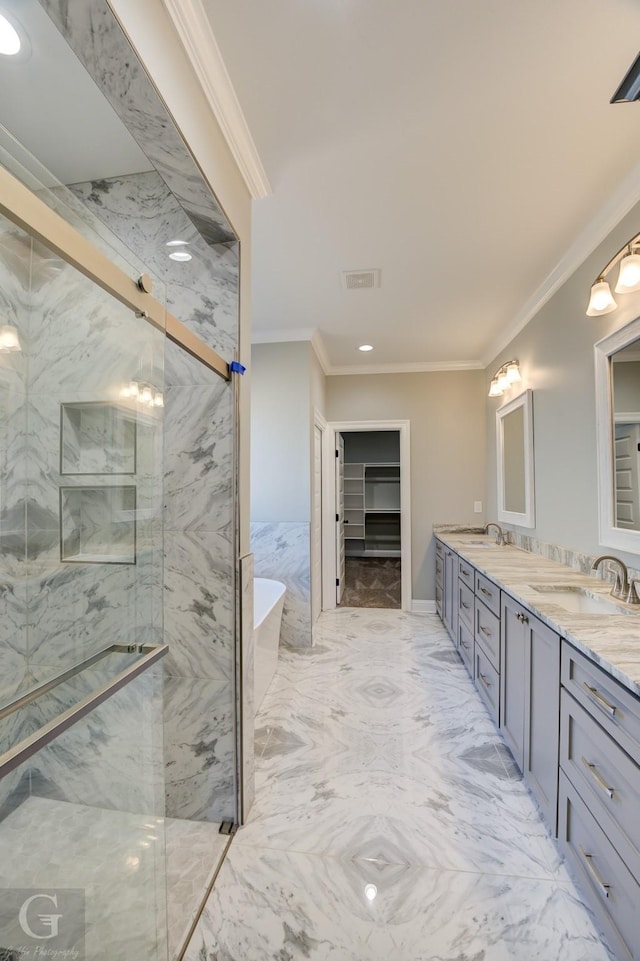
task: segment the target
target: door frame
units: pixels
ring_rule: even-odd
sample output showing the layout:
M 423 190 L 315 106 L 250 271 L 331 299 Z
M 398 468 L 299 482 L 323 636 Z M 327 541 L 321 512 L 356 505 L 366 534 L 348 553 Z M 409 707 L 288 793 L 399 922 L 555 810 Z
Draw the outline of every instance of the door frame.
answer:
M 314 408 L 313 417 L 313 430 L 311 450 L 311 494 L 310 517 L 313 518 L 314 514 L 315 498 L 317 493 L 314 486 L 314 474 L 315 428 L 319 429 L 321 433 L 321 461 L 320 498 L 321 505 L 320 540 L 318 547 L 320 554 L 321 577 L 320 612 L 325 609 L 326 573 L 325 557 L 326 551 L 325 545 L 329 543 L 326 539 L 325 533 L 328 515 L 328 499 L 329 493 L 327 483 L 327 455 L 330 447 L 327 442 L 328 426 L 326 419 L 318 410 Z M 314 532 L 313 523 L 310 523 L 310 539 L 314 539 Z M 313 555 L 313 545 L 310 541 L 310 560 Z M 313 589 L 311 576 L 309 586 Z M 310 606 L 313 611 L 313 599 Z M 316 625 L 312 623 L 312 635 L 314 626 Z
M 336 532 L 335 528 L 336 498 L 334 468 L 337 433 L 372 431 L 399 431 L 400 447 L 401 536 L 401 610 L 410 612 L 412 608 L 411 529 L 410 424 L 410 420 L 350 421 L 328 422 L 324 435 L 326 445 L 323 454 L 323 494 L 327 510 L 323 512 L 323 543 L 331 548 L 322 551 L 323 574 L 323 610 L 336 609 L 335 583 L 336 577 Z M 324 468 L 330 464 L 330 471 Z

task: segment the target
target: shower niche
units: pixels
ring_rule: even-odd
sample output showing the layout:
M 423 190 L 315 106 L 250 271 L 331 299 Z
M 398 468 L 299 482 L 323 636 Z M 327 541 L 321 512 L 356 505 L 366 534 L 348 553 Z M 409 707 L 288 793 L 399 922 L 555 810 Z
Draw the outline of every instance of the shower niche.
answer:
M 130 411 L 108 402 L 93 401 L 89 402 L 61 403 L 60 408 L 60 475 L 93 475 L 108 474 L 131 475 L 136 473 L 136 447 L 137 423 Z
M 74 486 L 61 486 L 59 490 L 60 504 L 60 557 L 66 563 L 136 564 L 136 528 L 137 488 L 135 483 L 111 484 L 97 482 Z M 138 427 L 135 412 L 106 401 L 60 403 L 60 476 L 67 477 L 135 476 L 138 460 L 137 449 Z
M 61 560 L 68 563 L 95 563 L 136 564 L 136 487 L 132 485 L 94 487 L 60 487 Z

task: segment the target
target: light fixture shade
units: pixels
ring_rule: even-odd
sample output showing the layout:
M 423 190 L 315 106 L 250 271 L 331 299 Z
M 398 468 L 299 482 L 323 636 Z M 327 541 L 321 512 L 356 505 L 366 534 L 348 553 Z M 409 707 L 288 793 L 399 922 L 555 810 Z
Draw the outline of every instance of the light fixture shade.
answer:
M 614 299 L 607 281 L 601 280 L 592 285 L 589 304 L 586 312 L 588 316 L 598 316 L 606 314 L 616 309 L 617 305 Z
M 615 291 L 619 293 L 631 292 L 640 289 L 640 254 L 634 253 L 629 253 L 621 260 L 618 278 L 616 285 Z
M 18 331 L 16 327 L 12 325 L 2 325 L 0 328 L 0 351 L 5 352 L 18 352 L 22 350 L 21 346 Z
M 503 391 L 499 385 L 498 380 L 495 376 L 491 382 L 490 388 L 488 396 L 493 397 L 502 396 Z
M 519 365 L 517 361 L 513 361 L 508 363 L 506 369 L 506 374 L 509 385 L 523 380 L 520 372 Z

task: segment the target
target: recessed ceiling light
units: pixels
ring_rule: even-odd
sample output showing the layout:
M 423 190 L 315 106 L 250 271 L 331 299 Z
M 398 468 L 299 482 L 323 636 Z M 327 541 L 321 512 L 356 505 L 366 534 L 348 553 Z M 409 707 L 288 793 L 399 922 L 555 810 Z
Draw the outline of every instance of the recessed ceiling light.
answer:
M 365 352 L 366 352 L 370 351 L 374 349 L 373 345 L 365 344 L 358 346 L 358 350 Z
M 169 254 L 169 258 L 175 261 L 184 262 L 192 260 L 192 255 L 186 251 L 176 251 Z
M 6 16 L 0 13 L 0 54 L 7 56 L 14 56 L 19 53 L 22 45 L 20 37 L 18 32 Z
M 176 239 L 170 241 L 166 243 L 166 246 L 172 247 L 185 246 L 189 245 L 189 242 L 180 239 Z

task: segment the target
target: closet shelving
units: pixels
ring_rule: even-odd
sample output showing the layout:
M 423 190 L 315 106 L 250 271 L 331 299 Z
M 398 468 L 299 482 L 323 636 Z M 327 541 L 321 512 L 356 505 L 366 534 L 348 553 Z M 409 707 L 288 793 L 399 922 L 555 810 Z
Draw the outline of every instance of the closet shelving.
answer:
M 400 522 L 401 511 L 400 496 L 400 464 L 387 463 L 344 463 L 344 497 L 345 545 L 346 553 L 350 556 L 381 557 L 401 557 Z

